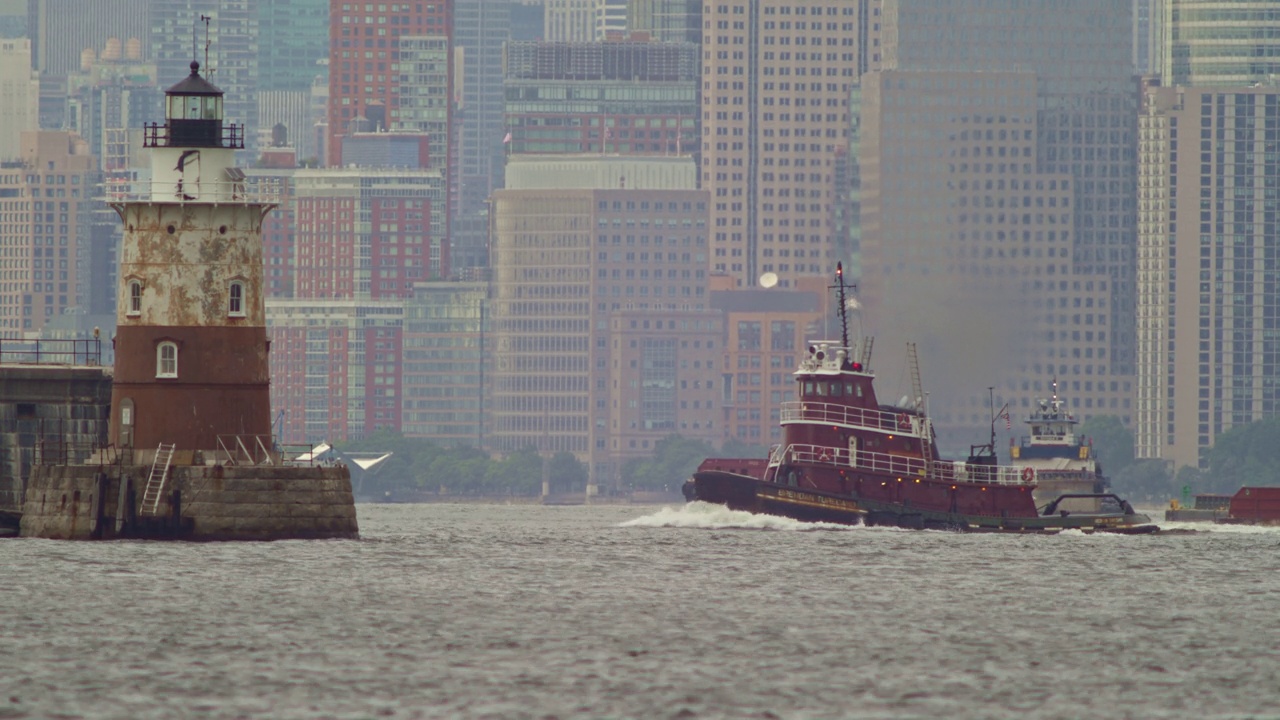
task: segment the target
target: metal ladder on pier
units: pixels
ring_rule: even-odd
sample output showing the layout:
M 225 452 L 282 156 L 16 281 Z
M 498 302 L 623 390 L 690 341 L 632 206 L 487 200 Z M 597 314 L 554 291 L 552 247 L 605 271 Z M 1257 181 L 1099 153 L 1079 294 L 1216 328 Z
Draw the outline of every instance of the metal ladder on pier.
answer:
M 157 450 L 144 492 L 141 507 L 141 514 L 154 516 L 158 511 L 168 470 L 175 450 L 175 444 L 166 445 L 161 442 Z

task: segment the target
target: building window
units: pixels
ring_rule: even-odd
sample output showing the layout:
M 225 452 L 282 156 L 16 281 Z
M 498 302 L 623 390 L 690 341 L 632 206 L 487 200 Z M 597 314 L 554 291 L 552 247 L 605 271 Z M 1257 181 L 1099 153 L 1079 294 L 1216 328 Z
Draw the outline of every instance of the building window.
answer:
M 178 373 L 178 349 L 176 344 L 170 341 L 166 341 L 159 344 L 157 348 L 157 359 L 156 378 L 176 378 Z
M 244 282 L 237 280 L 231 282 L 229 288 L 229 296 L 228 315 L 232 317 L 245 317 L 244 302 Z
M 142 300 L 142 285 L 140 281 L 134 280 L 129 282 L 128 316 L 140 316 Z

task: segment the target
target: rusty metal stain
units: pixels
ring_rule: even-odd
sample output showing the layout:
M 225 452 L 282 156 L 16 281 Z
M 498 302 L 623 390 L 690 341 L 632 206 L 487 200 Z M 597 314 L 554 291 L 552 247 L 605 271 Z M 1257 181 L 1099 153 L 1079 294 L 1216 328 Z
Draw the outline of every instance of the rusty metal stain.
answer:
M 265 209 L 256 205 L 150 204 L 126 209 L 126 239 L 121 252 L 121 283 L 118 299 L 120 324 L 177 326 L 244 325 L 265 325 L 265 306 L 261 293 L 264 274 L 260 230 Z M 227 312 L 227 293 L 232 280 L 243 280 L 251 295 L 245 298 L 243 318 L 230 319 Z M 128 316 L 129 279 L 138 279 L 144 284 L 141 315 Z

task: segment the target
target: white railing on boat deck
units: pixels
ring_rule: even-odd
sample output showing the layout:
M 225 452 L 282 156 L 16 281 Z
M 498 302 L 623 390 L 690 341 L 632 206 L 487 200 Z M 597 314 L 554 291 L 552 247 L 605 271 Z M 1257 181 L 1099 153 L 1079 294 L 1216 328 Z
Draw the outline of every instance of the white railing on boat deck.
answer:
M 933 461 L 922 458 L 866 451 L 852 452 L 848 449 L 806 444 L 793 444 L 785 447 L 776 447 L 770 457 L 769 468 L 774 469 L 785 464 L 802 464 L 827 465 L 905 477 L 923 477 L 946 482 L 978 483 L 1021 486 L 1035 486 L 1034 473 L 1024 466 L 998 466 L 971 464 L 963 461 Z
M 917 436 L 921 435 L 923 430 L 923 421 L 920 416 L 910 413 L 898 413 L 876 409 L 867 409 L 831 403 L 805 401 L 801 402 L 783 402 L 781 413 L 781 422 L 815 422 L 825 424 L 834 424 L 873 429 L 885 432 Z

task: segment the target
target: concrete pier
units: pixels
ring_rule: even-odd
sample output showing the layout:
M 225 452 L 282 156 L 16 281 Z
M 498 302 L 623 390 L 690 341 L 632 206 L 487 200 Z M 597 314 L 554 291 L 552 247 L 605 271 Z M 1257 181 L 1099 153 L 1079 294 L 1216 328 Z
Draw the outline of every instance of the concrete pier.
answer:
M 88 465 L 36 466 L 28 484 L 20 528 L 21 537 L 80 540 L 127 538 L 202 540 L 355 539 L 359 534 L 349 474 L 345 466 L 304 467 L 197 465 L 172 467 L 154 514 L 140 503 L 151 466 L 127 465 L 92 466 Z

